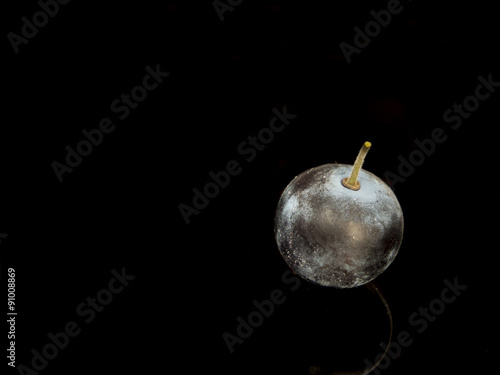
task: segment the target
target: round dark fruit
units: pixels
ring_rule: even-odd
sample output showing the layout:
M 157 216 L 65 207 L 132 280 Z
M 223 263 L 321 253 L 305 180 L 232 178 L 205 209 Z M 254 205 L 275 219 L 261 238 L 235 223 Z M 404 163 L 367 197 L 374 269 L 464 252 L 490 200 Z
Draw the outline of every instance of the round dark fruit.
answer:
M 320 285 L 341 288 L 350 288 L 362 285 L 376 278 L 390 265 L 398 253 L 403 238 L 403 214 L 399 203 L 395 195 L 388 185 L 372 173 L 361 169 L 364 158 L 371 144 L 366 142 L 353 166 L 342 164 L 327 164 L 307 170 L 296 177 L 286 188 L 282 194 L 277 207 L 275 219 L 275 235 L 279 251 L 290 268 L 304 279 Z

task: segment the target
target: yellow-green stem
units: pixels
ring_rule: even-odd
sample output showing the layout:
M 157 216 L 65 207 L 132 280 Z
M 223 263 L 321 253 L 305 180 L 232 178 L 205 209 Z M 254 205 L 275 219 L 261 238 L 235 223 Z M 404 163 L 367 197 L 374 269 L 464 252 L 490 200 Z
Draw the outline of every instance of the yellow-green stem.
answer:
M 342 181 L 343 185 L 349 188 L 355 190 L 359 190 L 360 186 L 357 180 L 360 171 L 367 153 L 371 146 L 371 142 L 365 142 L 362 147 L 354 163 L 350 176 Z

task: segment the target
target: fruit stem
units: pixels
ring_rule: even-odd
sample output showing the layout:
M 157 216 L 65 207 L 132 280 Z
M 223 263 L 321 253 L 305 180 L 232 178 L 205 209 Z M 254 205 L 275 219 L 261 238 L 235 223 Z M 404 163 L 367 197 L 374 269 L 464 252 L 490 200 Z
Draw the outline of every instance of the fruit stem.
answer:
M 354 163 L 353 168 L 349 177 L 342 180 L 342 183 L 344 186 L 353 190 L 359 190 L 360 186 L 359 182 L 357 181 L 359 173 L 363 164 L 365 158 L 371 146 L 371 142 L 365 142 L 360 150 Z

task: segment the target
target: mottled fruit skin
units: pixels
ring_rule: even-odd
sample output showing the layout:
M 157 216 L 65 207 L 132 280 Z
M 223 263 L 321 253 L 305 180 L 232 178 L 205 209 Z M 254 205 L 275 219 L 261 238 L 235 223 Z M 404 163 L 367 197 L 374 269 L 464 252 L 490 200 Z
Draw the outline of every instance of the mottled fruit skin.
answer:
M 402 241 L 403 233 L 403 215 L 399 202 L 391 189 L 383 181 L 373 174 L 362 169 L 359 174 L 358 181 L 361 186 L 357 192 L 342 185 L 341 181 L 351 173 L 352 166 L 341 164 L 326 164 L 308 170 L 297 176 L 285 189 L 279 201 L 275 218 L 275 235 L 279 251 L 291 269 L 307 280 L 320 285 L 341 288 L 350 288 L 362 285 L 374 279 L 389 266 L 396 256 Z

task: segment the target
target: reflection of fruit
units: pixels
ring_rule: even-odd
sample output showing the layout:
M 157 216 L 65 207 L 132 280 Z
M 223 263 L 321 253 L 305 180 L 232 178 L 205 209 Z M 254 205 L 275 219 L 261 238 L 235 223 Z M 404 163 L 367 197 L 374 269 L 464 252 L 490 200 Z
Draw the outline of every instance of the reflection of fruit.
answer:
M 394 259 L 401 244 L 403 233 L 403 214 L 397 198 L 389 187 L 381 180 L 371 173 L 361 169 L 364 157 L 372 144 L 366 141 L 353 166 L 341 164 L 327 164 L 307 170 L 299 175 L 287 186 L 278 203 L 275 220 L 275 234 L 278 247 L 283 257 L 292 270 L 307 280 L 321 285 L 342 288 L 350 288 L 365 284 L 380 275 Z

